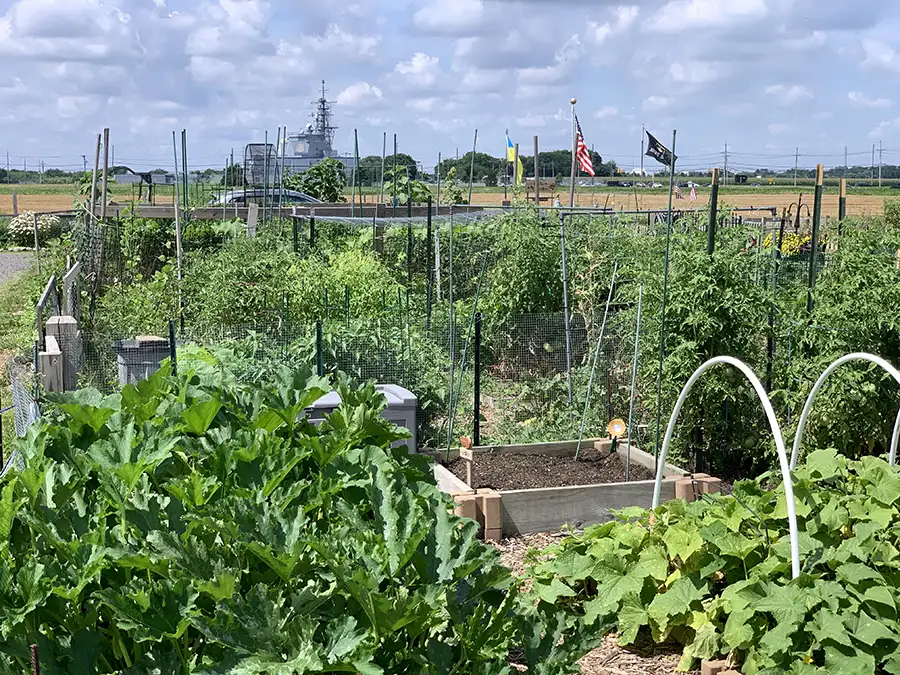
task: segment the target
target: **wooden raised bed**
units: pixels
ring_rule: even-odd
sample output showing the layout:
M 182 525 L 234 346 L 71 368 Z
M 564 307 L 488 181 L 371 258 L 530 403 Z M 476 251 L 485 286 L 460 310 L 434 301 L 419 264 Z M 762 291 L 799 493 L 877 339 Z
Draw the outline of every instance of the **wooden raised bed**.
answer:
M 475 519 L 483 526 L 485 539 L 492 540 L 542 532 L 556 532 L 567 526 L 578 529 L 611 519 L 611 511 L 633 506 L 651 508 L 654 485 L 654 480 L 518 490 L 475 490 L 443 466 L 435 463 L 435 474 L 440 488 L 454 497 L 459 515 Z M 718 491 L 720 481 L 705 474 L 691 475 L 678 467 L 666 464 L 660 499 L 666 501 L 678 498 L 693 500 L 698 493 Z M 536 454 L 552 457 L 574 456 L 577 445 L 575 441 L 523 445 L 478 447 L 471 450 L 477 467 L 478 455 L 491 453 Z M 655 470 L 655 458 L 632 445 L 631 462 Z M 610 451 L 610 439 L 589 439 L 582 444 Z M 627 454 L 627 443 L 620 442 L 615 450 L 623 459 Z M 451 459 L 459 457 L 459 449 L 450 452 Z

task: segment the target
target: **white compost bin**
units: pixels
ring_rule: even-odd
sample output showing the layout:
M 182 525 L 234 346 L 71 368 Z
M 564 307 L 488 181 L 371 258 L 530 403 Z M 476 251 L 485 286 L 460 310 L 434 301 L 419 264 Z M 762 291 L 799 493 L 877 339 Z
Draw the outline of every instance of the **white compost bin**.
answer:
M 411 453 L 417 452 L 416 423 L 417 397 L 412 393 L 397 384 L 376 385 L 377 390 L 387 398 L 387 407 L 382 413 L 383 417 L 400 427 L 407 429 L 411 433 L 412 438 L 395 442 L 394 447 L 406 445 Z M 309 421 L 314 424 L 321 422 L 326 414 L 332 413 L 340 406 L 341 402 L 340 396 L 336 391 L 332 391 L 316 401 L 311 407 L 306 410 Z

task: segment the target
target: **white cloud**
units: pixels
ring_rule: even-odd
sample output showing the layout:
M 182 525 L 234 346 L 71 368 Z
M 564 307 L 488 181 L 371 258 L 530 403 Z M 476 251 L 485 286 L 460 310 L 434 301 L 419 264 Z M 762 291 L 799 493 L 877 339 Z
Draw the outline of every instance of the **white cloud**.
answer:
M 685 61 L 684 63 L 676 62 L 671 65 L 669 69 L 669 73 L 671 78 L 674 82 L 695 85 L 703 84 L 714 80 L 720 77 L 720 73 L 716 66 L 710 63 L 702 61 Z
M 598 119 L 617 116 L 619 110 L 613 106 L 604 106 L 595 112 L 593 116 Z
M 658 110 L 669 106 L 673 102 L 670 98 L 658 95 L 650 95 L 644 100 L 643 107 L 648 110 Z
M 894 71 L 900 71 L 900 59 L 895 49 L 889 45 L 876 39 L 866 38 L 861 42 L 865 58 L 863 62 L 863 66 L 872 67 L 879 67 Z
M 673 33 L 711 27 L 727 27 L 763 18 L 767 15 L 768 11 L 765 0 L 669 0 L 654 16 L 647 25 L 647 29 L 654 32 Z
M 413 24 L 420 30 L 433 33 L 462 34 L 483 28 L 482 23 L 485 12 L 483 0 L 430 0 L 413 14 Z
M 524 116 L 517 118 L 516 121 L 517 126 L 525 128 L 541 128 L 546 126 L 548 119 L 546 115 L 540 115 L 528 114 Z
M 330 24 L 323 35 L 308 38 L 309 47 L 315 51 L 344 56 L 354 59 L 361 59 L 373 56 L 381 40 L 380 36 L 366 35 L 358 35 L 345 31 L 335 24 Z
M 792 105 L 802 100 L 812 98 L 813 94 L 805 85 L 794 85 L 776 84 L 765 87 L 765 91 L 766 95 L 774 98 L 777 104 L 787 106 Z
M 618 6 L 615 10 L 613 19 L 602 23 L 589 21 L 587 25 L 587 36 L 595 45 L 602 45 L 609 37 L 625 31 L 633 25 L 639 16 L 640 8 L 633 5 Z
M 509 76 L 505 70 L 490 70 L 486 69 L 470 68 L 464 74 L 462 80 L 462 85 L 465 89 L 473 91 L 494 91 L 500 88 Z
M 880 138 L 889 130 L 897 126 L 900 121 L 900 117 L 895 119 L 882 121 L 874 128 L 869 132 L 868 137 L 873 139 Z
M 859 91 L 852 91 L 848 93 L 849 100 L 856 106 L 871 108 L 883 108 L 890 107 L 892 104 L 891 100 L 883 97 L 872 98 Z
M 416 52 L 411 59 L 397 63 L 394 70 L 408 85 L 419 88 L 429 88 L 435 85 L 440 74 L 439 58 L 430 56 L 422 52 Z
M 366 82 L 358 82 L 346 88 L 338 95 L 337 100 L 338 105 L 351 107 L 370 106 L 378 103 L 382 101 L 383 97 L 381 89 Z
M 783 123 L 772 123 L 767 126 L 767 131 L 771 134 L 776 135 L 785 133 L 791 129 L 790 125 Z
M 556 52 L 554 65 L 542 67 L 523 68 L 518 71 L 518 80 L 520 84 L 528 86 L 544 86 L 558 84 L 569 76 L 583 57 L 585 50 L 577 34 L 569 38 L 563 46 Z

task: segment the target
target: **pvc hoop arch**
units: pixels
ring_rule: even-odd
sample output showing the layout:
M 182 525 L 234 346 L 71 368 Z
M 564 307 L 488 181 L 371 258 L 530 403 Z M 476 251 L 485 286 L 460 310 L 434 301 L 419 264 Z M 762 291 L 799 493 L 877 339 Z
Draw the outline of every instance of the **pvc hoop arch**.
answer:
M 784 440 L 775 412 L 760 380 L 749 366 L 734 357 L 726 356 L 719 356 L 711 359 L 699 367 L 690 378 L 679 396 L 667 427 L 658 463 L 652 505 L 654 509 L 659 507 L 664 469 L 668 450 L 680 412 L 694 384 L 707 370 L 718 364 L 728 364 L 740 370 L 752 385 L 765 411 L 776 445 L 784 485 L 790 540 L 792 578 L 798 578 L 800 569 L 797 520 L 792 482 Z
M 846 355 L 838 359 L 825 370 L 814 385 L 805 403 L 798 425 L 792 449 L 790 468 L 795 470 L 799 457 L 799 451 L 805 429 L 812 407 L 815 398 L 829 376 L 839 367 L 849 362 L 859 360 L 867 361 L 879 366 L 894 378 L 893 379 L 900 385 L 900 371 L 881 357 L 868 353 L 859 352 Z M 897 447 L 900 440 L 900 412 L 898 412 L 892 435 L 889 457 L 889 463 L 893 466 L 896 461 Z

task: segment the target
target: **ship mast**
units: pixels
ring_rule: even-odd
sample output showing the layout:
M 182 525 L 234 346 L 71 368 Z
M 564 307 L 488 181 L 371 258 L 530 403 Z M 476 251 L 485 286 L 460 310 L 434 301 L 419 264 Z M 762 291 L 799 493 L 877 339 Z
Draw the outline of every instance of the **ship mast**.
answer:
M 332 111 L 332 104 L 326 98 L 325 80 L 322 80 L 322 88 L 321 97 L 315 102 L 316 108 L 316 112 L 314 116 L 315 122 L 315 133 L 324 137 L 330 149 L 333 145 L 333 141 L 337 127 L 331 125 Z

